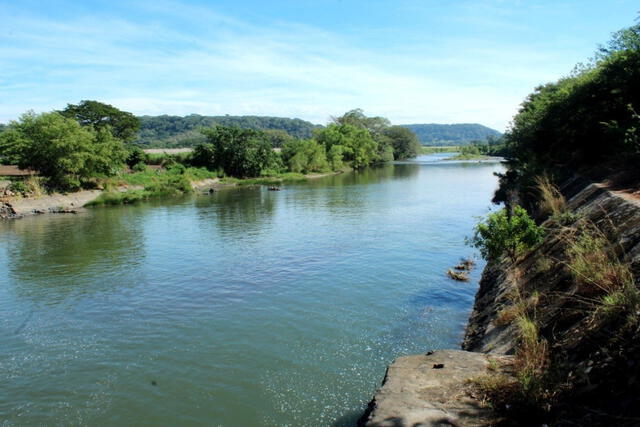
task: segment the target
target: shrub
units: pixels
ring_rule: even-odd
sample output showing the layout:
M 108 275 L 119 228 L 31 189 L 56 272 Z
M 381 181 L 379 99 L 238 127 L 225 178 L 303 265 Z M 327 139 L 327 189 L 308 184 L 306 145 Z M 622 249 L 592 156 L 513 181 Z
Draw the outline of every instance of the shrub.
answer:
M 505 253 L 515 262 L 520 254 L 532 248 L 542 240 L 542 228 L 538 227 L 523 208 L 516 205 L 511 216 L 506 208 L 488 215 L 485 221 L 479 223 L 476 227 L 474 236 L 468 242 L 473 246 L 479 248 L 482 256 L 490 262 L 495 261 Z

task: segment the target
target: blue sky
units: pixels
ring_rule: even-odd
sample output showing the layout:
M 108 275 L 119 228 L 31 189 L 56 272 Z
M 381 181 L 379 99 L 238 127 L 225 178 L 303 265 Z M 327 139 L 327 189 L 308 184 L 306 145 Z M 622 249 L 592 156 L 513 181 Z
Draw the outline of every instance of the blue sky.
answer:
M 0 122 L 11 121 L 27 110 L 47 111 L 86 99 L 100 100 L 136 114 L 270 115 L 300 118 L 323 124 L 332 116 L 360 107 L 369 115 L 387 116 L 393 123 L 480 123 L 504 131 L 522 100 L 537 85 L 567 75 L 576 64 L 591 57 L 599 44 L 606 42 L 614 31 L 633 24 L 640 10 L 637 0 L 583 1 L 468 0 L 464 1 L 397 0 L 199 1 L 157 0 L 137 1 L 0 1 Z

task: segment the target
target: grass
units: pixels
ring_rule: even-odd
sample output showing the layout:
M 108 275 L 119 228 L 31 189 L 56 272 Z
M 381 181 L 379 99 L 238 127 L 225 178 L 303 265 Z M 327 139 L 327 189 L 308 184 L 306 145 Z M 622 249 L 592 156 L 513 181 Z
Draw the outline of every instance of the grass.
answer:
M 640 293 L 635 284 L 635 279 L 628 263 L 623 262 L 616 254 L 616 248 L 612 246 L 604 233 L 590 223 L 584 223 L 580 229 L 569 236 L 566 250 L 567 264 L 578 286 L 578 294 L 591 304 L 595 309 L 592 317 L 596 319 L 602 315 L 606 318 L 619 317 L 626 317 L 629 322 L 638 322 L 637 313 L 640 306 Z
M 168 170 L 146 170 L 130 174 L 125 174 L 104 181 L 103 185 L 106 191 L 101 194 L 98 198 L 88 204 L 88 206 L 128 204 L 153 198 L 173 196 L 193 192 L 190 182 L 216 178 L 217 174 L 202 168 L 186 168 L 182 166 L 177 166 Z M 117 188 L 123 186 L 137 187 L 120 192 Z
M 461 151 L 459 146 L 421 146 L 420 150 L 420 154 L 425 155 L 437 153 L 446 153 L 457 152 Z
M 230 177 L 221 178 L 221 182 L 227 184 L 234 184 L 242 186 L 257 185 L 277 185 L 285 183 L 289 183 L 306 182 L 309 178 L 303 174 L 291 172 L 284 173 L 270 173 L 270 174 L 255 178 L 247 178 L 241 179 Z
M 539 197 L 539 202 L 538 206 L 540 211 L 544 214 L 551 216 L 558 217 L 564 214 L 567 210 L 566 201 L 559 189 L 552 181 L 548 174 L 545 174 L 538 176 L 534 179 Z
M 446 160 L 488 160 L 493 159 L 493 157 L 481 154 L 458 154 L 458 155 L 447 158 Z

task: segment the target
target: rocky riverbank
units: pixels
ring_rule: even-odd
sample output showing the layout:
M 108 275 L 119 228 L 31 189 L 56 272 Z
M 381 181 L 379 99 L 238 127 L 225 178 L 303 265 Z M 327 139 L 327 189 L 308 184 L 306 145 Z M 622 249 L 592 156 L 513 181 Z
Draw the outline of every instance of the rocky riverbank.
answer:
M 547 232 L 543 243 L 514 264 L 506 259 L 485 268 L 462 346 L 465 351 L 447 350 L 428 355 L 409 356 L 397 359 L 390 366 L 382 386 L 359 424 L 369 426 L 457 425 L 485 425 L 494 423 L 486 402 L 468 387 L 479 377 L 498 377 L 498 371 L 488 372 L 488 363 L 494 363 L 494 369 L 501 369 L 509 364 L 489 362 L 490 358 L 511 357 L 516 351 L 522 333 L 517 324 L 508 316 L 515 294 L 519 295 L 526 311 L 534 313 L 536 328 L 548 351 L 547 369 L 555 375 L 554 381 L 547 384 L 546 394 L 551 402 L 539 419 L 530 419 L 530 423 L 560 423 L 569 420 L 576 425 L 603 425 L 609 423 L 620 425 L 637 425 L 640 363 L 637 359 L 639 328 L 633 321 L 640 313 L 621 312 L 624 308 L 615 306 L 600 308 L 592 301 L 585 302 L 584 287 L 580 287 L 567 259 L 567 251 L 573 237 L 587 224 L 608 237 L 608 249 L 630 269 L 637 287 L 640 274 L 640 201 L 636 195 L 626 192 L 610 190 L 605 184 L 590 183 L 578 178 L 563 183 L 562 191 L 567 199 L 567 213 L 562 224 L 545 223 Z M 508 408 L 503 408 L 502 421 L 520 424 L 510 418 Z

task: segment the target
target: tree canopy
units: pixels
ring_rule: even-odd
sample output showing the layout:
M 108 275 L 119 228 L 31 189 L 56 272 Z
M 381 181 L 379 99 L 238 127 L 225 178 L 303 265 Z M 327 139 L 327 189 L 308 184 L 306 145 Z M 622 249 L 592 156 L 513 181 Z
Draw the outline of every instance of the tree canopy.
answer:
M 350 162 L 353 168 L 361 168 L 370 164 L 377 162 L 379 158 L 378 151 L 378 147 L 367 129 L 348 124 L 341 125 L 333 123 L 316 133 L 316 140 L 320 143 L 324 145 L 327 150 L 332 150 L 334 146 L 339 146 L 343 154 L 344 161 Z
M 391 126 L 384 130 L 383 134 L 389 141 L 393 150 L 393 158 L 397 160 L 403 160 L 416 157 L 419 153 L 421 146 L 415 133 L 405 127 L 399 126 Z
M 242 129 L 235 127 L 218 126 L 214 128 L 202 130 L 207 139 L 208 147 L 198 148 L 198 151 L 213 157 L 212 168 L 224 170 L 227 175 L 239 177 L 258 177 L 264 170 L 273 166 L 276 159 L 276 156 L 266 135 L 262 132 L 249 129 Z
M 421 145 L 464 145 L 476 141 L 482 141 L 492 137 L 499 138 L 501 133 L 488 127 L 478 124 L 473 124 L 412 124 L 402 125 L 416 134 Z
M 267 131 L 274 147 L 281 147 L 288 138 L 300 138 L 304 139 L 311 138 L 315 129 L 322 127 L 303 120 L 277 117 L 257 116 L 205 116 L 192 114 L 184 117 L 167 115 L 155 116 L 140 116 L 141 127 L 136 139 L 135 144 L 147 147 L 191 147 L 205 142 L 206 138 L 199 130 L 220 125 L 230 127 Z
M 37 114 L 31 112 L 25 114 L 17 121 L 11 122 L 7 130 L 0 135 L 0 152 L 16 160 L 19 167 L 33 169 L 48 178 L 51 187 L 65 190 L 78 188 L 85 179 L 100 175 L 113 175 L 121 169 L 126 158 L 127 153 L 121 140 L 117 139 L 105 128 L 84 127 L 74 120 L 67 118 L 56 112 Z
M 135 138 L 140 127 L 140 120 L 131 113 L 119 110 L 111 105 L 91 100 L 84 100 L 77 104 L 68 104 L 66 108 L 59 113 L 66 117 L 74 119 L 83 126 L 91 126 L 96 130 L 109 129 L 113 136 L 126 142 L 130 142 Z

